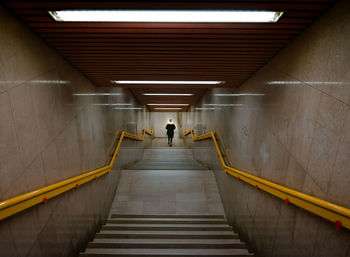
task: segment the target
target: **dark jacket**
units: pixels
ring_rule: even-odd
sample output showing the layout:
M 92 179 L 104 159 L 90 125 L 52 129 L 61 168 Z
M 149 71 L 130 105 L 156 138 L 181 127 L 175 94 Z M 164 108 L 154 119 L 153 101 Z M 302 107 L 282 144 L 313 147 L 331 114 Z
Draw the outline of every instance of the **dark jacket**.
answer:
M 171 124 L 169 122 L 166 126 L 167 133 L 168 137 L 174 137 L 174 131 L 176 128 L 175 124 Z

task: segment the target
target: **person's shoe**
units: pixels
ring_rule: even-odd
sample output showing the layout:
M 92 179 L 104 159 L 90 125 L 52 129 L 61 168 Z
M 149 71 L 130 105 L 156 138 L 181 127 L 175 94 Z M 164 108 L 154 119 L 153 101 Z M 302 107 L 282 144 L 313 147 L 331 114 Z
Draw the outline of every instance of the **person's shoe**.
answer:
M 172 143 L 170 143 L 170 147 L 172 147 Z

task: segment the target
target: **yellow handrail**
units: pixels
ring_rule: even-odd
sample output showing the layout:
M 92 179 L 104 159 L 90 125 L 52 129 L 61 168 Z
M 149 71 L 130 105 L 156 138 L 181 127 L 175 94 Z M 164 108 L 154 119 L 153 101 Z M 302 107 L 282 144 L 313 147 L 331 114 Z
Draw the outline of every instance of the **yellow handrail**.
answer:
M 337 229 L 344 227 L 350 230 L 350 209 L 325 201 L 317 198 L 291 189 L 274 183 L 226 165 L 214 133 L 210 132 L 199 136 L 195 136 L 193 129 L 188 131 L 184 130 L 184 135 L 186 136 L 190 134 L 192 135 L 192 140 L 197 141 L 207 139 L 212 139 L 214 143 L 218 156 L 225 172 L 256 187 L 256 189 L 261 189 L 275 196 L 285 200 L 286 204 L 293 204 L 335 223 Z
M 108 165 L 102 167 L 85 173 L 81 175 L 71 178 L 65 180 L 19 196 L 10 199 L 2 202 L 0 202 L 0 221 L 19 212 L 41 203 L 46 203 L 47 200 L 63 193 L 74 188 L 79 188 L 79 186 L 92 180 L 94 180 L 101 176 L 109 173 L 112 169 L 119 150 L 122 142 L 124 138 L 129 138 L 140 141 L 144 140 L 145 134 L 153 135 L 153 130 L 149 131 L 144 130 L 143 128 L 141 137 L 124 131 L 123 131 L 120 136 L 118 143 L 114 151 L 113 156 Z

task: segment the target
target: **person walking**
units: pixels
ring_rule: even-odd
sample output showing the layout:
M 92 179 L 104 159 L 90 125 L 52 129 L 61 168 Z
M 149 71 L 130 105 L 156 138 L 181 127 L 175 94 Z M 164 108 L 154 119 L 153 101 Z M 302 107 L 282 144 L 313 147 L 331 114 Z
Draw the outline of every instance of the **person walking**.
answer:
M 175 124 L 173 123 L 172 119 L 169 119 L 169 121 L 166 126 L 167 133 L 168 139 L 168 144 L 171 148 L 172 144 L 172 140 L 174 136 L 174 131 L 176 128 Z

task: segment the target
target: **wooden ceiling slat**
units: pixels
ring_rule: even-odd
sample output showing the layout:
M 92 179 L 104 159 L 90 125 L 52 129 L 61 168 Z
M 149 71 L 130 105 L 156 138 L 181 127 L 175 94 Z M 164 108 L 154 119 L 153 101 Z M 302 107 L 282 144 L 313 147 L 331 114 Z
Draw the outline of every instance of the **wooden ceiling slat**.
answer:
M 98 47 L 92 46 L 56 46 L 56 48 L 61 50 L 62 52 L 69 53 L 87 54 L 88 53 L 100 53 L 111 52 L 115 53 L 122 52 L 151 52 L 155 51 L 164 52 L 162 51 L 171 52 L 187 52 L 192 51 L 197 52 L 205 51 L 228 52 L 234 52 L 238 51 L 241 52 L 248 51 L 246 52 L 255 51 L 253 52 L 260 51 L 266 52 L 278 50 L 280 48 L 276 47 L 270 45 L 261 47 L 256 46 L 242 45 L 240 46 L 236 46 L 226 47 L 222 46 L 216 47 L 218 46 L 206 47 L 194 47 L 172 46 L 168 47 L 160 46 L 140 46 L 136 47 L 120 46 L 96 46 Z
M 123 39 L 132 38 L 141 38 L 162 39 L 168 38 L 181 39 L 195 39 L 199 40 L 204 39 L 214 39 L 218 40 L 227 39 L 288 39 L 290 40 L 296 36 L 293 34 L 268 34 L 270 33 L 262 34 L 244 34 L 246 35 L 240 34 L 204 34 L 200 35 L 196 34 L 145 34 L 141 33 L 137 34 L 128 34 L 106 33 L 102 34 L 94 33 L 57 33 L 59 34 L 51 33 L 39 33 L 41 37 L 45 38 L 125 38 Z
M 266 60 L 269 56 L 253 55 L 255 54 L 247 55 L 242 54 L 238 55 L 205 55 L 207 56 L 199 55 L 175 55 L 177 54 L 171 55 L 142 55 L 143 56 L 137 55 L 134 56 L 129 54 L 127 55 L 119 55 L 111 56 L 107 57 L 107 56 L 100 57 L 96 56 L 97 57 L 89 56 L 78 56 L 80 57 L 66 55 L 67 58 L 71 60 L 90 60 L 94 61 L 115 60 L 122 60 L 120 59 L 129 60 L 170 60 L 168 59 L 185 61 L 190 60 L 203 60 L 201 61 L 208 60 L 229 60 L 233 58 L 237 60 L 243 59 L 244 60 Z
M 215 70 L 224 71 L 233 71 L 237 70 L 252 71 L 256 70 L 256 67 L 249 67 L 251 68 L 245 67 L 232 68 L 228 67 L 215 67 L 210 68 L 206 67 L 200 68 L 185 68 L 187 67 L 181 68 L 148 68 L 150 69 L 142 68 L 126 68 L 122 69 L 114 68 L 107 69 L 109 68 L 100 68 L 102 69 L 90 68 L 80 67 L 80 70 L 85 71 L 95 71 L 99 72 L 106 71 L 134 71 L 136 72 L 141 71 L 165 71 L 163 72 L 170 71 L 200 71 L 204 70 L 217 71 Z
M 321 12 L 320 11 L 308 10 L 287 10 L 283 15 L 280 20 L 287 19 L 305 19 L 303 18 L 309 19 L 313 19 L 319 16 L 320 16 Z M 20 17 L 26 17 L 24 16 L 33 17 L 46 17 L 53 21 L 53 20 L 48 13 L 46 9 L 20 9 L 16 8 L 18 9 L 12 9 L 12 11 Z
M 197 2 L 153 2 L 137 2 L 133 1 L 119 2 L 68 2 L 64 1 L 60 2 L 15 2 L 11 1 L 6 3 L 7 7 L 11 8 L 48 9 L 54 10 L 57 9 L 71 9 L 69 8 L 78 9 L 124 9 L 122 8 L 131 9 L 186 9 L 233 9 L 256 10 L 282 10 L 280 11 L 289 10 L 314 10 L 323 11 L 327 9 L 331 1 L 324 2 L 316 1 L 315 2 L 309 1 L 291 1 L 293 2 L 285 1 L 274 1 L 276 2 L 268 1 L 255 1 L 233 2 L 200 2 L 200 6 Z
M 107 30 L 110 29 L 164 29 L 168 30 L 183 29 L 189 30 L 202 29 L 208 30 L 211 29 L 227 30 L 238 29 L 250 29 L 254 30 L 259 29 L 294 29 L 304 29 L 306 25 L 300 24 L 292 24 L 270 23 L 214 23 L 171 23 L 124 23 L 102 22 L 92 22 L 86 23 L 78 22 L 50 23 L 31 22 L 26 24 L 35 29 L 44 28 L 56 29 L 58 28 L 62 29 L 66 28 L 71 29 L 90 29 L 88 30 L 103 29 Z
M 56 28 L 36 28 L 32 28 L 35 32 L 42 33 L 73 33 L 78 34 L 89 33 L 98 33 L 105 34 L 103 33 L 124 34 L 180 34 L 198 34 L 203 35 L 210 34 L 217 35 L 224 34 L 233 35 L 238 34 L 242 35 L 247 34 L 297 34 L 301 32 L 301 29 L 134 29 L 112 28 Z
M 159 74 L 165 75 L 178 74 L 212 74 L 210 73 L 217 74 L 225 74 L 229 75 L 236 74 L 249 74 L 252 72 L 250 71 L 245 70 L 239 71 L 233 71 L 235 70 L 229 71 L 218 71 L 214 70 L 196 71 L 177 71 L 173 70 L 169 71 L 159 71 L 155 70 L 149 71 L 117 71 L 119 70 L 113 71 L 107 71 L 109 70 L 101 71 L 91 71 L 87 70 L 83 73 L 90 74 L 94 74 L 101 75 L 110 74 L 135 75 L 143 75 L 152 74 L 150 75 Z
M 106 51 L 97 52 L 93 50 L 90 54 L 85 52 L 79 52 L 75 53 L 74 51 L 63 50 L 59 51 L 66 56 L 89 57 L 99 57 L 122 56 L 129 55 L 131 56 L 135 55 L 142 56 L 148 55 L 161 56 L 185 55 L 196 56 L 200 55 L 201 56 L 211 56 L 216 55 L 214 56 L 229 55 L 252 55 L 261 54 L 266 56 L 269 54 L 274 53 L 279 49 L 275 49 L 257 50 L 253 49 L 247 50 L 241 50 L 237 49 L 235 50 L 230 50 L 216 51 L 216 49 L 208 50 L 206 51 L 194 50 L 184 51 L 186 50 L 178 51 L 173 51 L 165 50 L 157 52 L 156 50 L 142 50 L 126 51 L 128 50 L 121 51 L 111 50 L 109 55 Z
M 156 60 L 144 61 L 140 61 L 138 60 L 130 62 L 121 60 L 115 61 L 106 61 L 102 63 L 95 63 L 95 61 L 85 61 L 81 62 L 78 60 L 73 63 L 78 65 L 84 67 L 85 64 L 86 66 L 93 65 L 104 65 L 109 67 L 114 64 L 116 65 L 115 67 L 133 64 L 134 65 L 138 64 L 147 66 L 151 65 L 154 66 L 156 65 L 169 66 L 173 65 L 190 66 L 194 65 L 195 66 L 203 64 L 203 62 L 201 61 L 195 61 L 191 60 L 185 61 L 178 61 L 174 60 L 174 61 L 169 60 L 161 61 Z M 212 61 L 210 60 L 205 62 L 205 65 L 209 66 L 209 67 L 221 65 L 226 66 L 233 66 L 238 64 L 247 65 L 260 65 L 265 62 L 264 61 L 258 60 L 253 61 L 248 60 L 236 61 Z
M 175 45 L 192 45 L 196 46 L 209 45 L 242 45 L 240 44 L 248 45 L 260 45 L 279 44 L 283 45 L 288 42 L 288 39 L 239 39 L 235 40 L 229 39 L 223 39 L 219 41 L 215 39 L 166 39 L 158 39 L 146 38 L 142 39 L 134 38 L 47 38 L 46 41 L 53 45 L 72 45 L 79 44 L 102 44 L 106 43 L 122 45 L 127 45 L 131 46 L 136 45 Z
M 184 64 L 173 65 L 175 64 L 169 65 L 154 65 L 154 63 L 151 67 L 148 65 L 123 65 L 125 64 L 116 65 L 112 64 L 108 65 L 83 64 L 79 64 L 81 68 L 89 68 L 98 70 L 101 69 L 108 69 L 112 68 L 123 69 L 149 69 L 160 68 L 164 69 L 185 68 L 236 68 L 250 68 L 248 67 L 255 68 L 261 65 L 259 64 L 252 64 L 248 63 L 244 64 L 222 65 L 214 65 L 216 66 L 206 64 L 202 64 L 198 63 L 197 65 L 182 63 Z
M 312 23 L 313 19 L 311 18 L 300 17 L 300 14 L 299 17 L 287 16 L 283 16 L 278 22 L 278 24 L 308 24 Z M 52 22 L 52 18 L 47 15 L 39 15 L 23 14 L 17 13 L 21 16 L 19 18 L 23 21 L 36 23 L 37 22 L 45 22 L 50 23 Z M 319 16 L 319 12 L 318 12 L 314 14 L 315 17 Z

